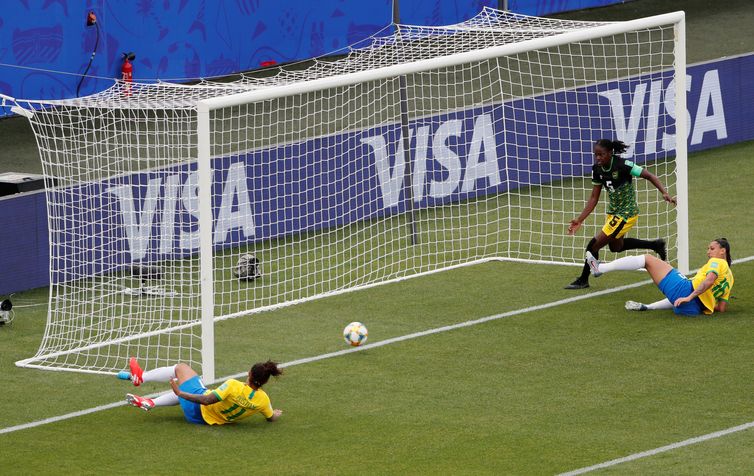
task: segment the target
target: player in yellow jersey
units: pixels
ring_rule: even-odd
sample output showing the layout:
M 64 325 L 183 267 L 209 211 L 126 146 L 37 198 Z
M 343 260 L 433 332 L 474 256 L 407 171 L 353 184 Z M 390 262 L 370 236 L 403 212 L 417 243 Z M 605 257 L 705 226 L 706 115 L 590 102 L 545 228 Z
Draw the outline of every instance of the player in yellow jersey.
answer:
M 122 379 L 129 379 L 136 387 L 145 382 L 170 382 L 173 392 L 152 399 L 132 394 L 126 394 L 126 401 L 131 405 L 148 411 L 155 407 L 180 405 L 187 421 L 198 424 L 221 425 L 238 421 L 258 413 L 265 417 L 270 422 L 277 420 L 282 414 L 281 410 L 272 408 L 269 397 L 261 387 L 273 376 L 278 377 L 282 372 L 275 362 L 270 361 L 254 364 L 248 373 L 245 383 L 234 379 L 228 380 L 214 390 L 206 389 L 199 376 L 188 364 L 182 363 L 173 366 L 163 367 L 144 372 L 135 358 L 131 358 L 129 364 L 130 372 L 121 372 L 118 376 Z
M 707 253 L 708 261 L 691 279 L 687 278 L 669 264 L 651 255 L 624 257 L 609 263 L 602 263 L 587 252 L 587 260 L 592 274 L 596 277 L 608 272 L 619 270 L 634 270 L 645 268 L 666 299 L 647 305 L 632 301 L 626 303 L 626 309 L 641 311 L 663 309 L 673 309 L 676 314 L 690 315 L 709 314 L 716 312 L 726 312 L 734 279 L 730 266 L 732 262 L 730 244 L 726 238 L 719 238 L 709 243 Z

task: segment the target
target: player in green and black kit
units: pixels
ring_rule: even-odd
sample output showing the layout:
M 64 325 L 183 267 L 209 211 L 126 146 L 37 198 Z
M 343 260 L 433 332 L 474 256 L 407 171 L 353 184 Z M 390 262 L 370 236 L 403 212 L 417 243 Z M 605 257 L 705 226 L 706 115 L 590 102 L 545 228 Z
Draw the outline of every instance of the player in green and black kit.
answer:
M 612 252 L 619 252 L 634 249 L 649 249 L 657 253 L 662 260 L 666 260 L 665 240 L 659 239 L 652 241 L 623 237 L 637 223 L 639 211 L 633 177 L 640 177 L 649 181 L 662 193 L 664 200 L 675 205 L 677 200 L 670 195 L 656 176 L 630 161 L 622 159 L 619 154 L 623 153 L 627 147 L 623 142 L 600 139 L 594 144 L 594 153 L 596 162 L 593 166 L 592 182 L 593 186 L 591 195 L 584 209 L 578 217 L 570 222 L 568 234 L 574 234 L 597 205 L 603 187 L 608 190 L 609 201 L 606 222 L 602 229 L 588 244 L 586 250 L 596 258 L 600 249 L 607 245 Z M 589 265 L 585 262 L 581 276 L 564 289 L 588 289 Z

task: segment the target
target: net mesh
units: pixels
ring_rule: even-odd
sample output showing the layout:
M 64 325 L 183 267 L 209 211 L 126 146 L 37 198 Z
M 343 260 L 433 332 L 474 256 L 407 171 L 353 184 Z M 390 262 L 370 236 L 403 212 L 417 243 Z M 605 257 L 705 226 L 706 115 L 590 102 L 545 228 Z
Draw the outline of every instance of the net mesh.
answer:
M 675 62 L 673 24 L 442 67 L 419 68 L 413 72 L 216 109 L 210 112 L 213 230 L 199 230 L 197 103 L 202 100 L 330 78 L 599 27 L 606 23 L 564 21 L 524 16 L 485 8 L 479 15 L 463 23 L 444 27 L 396 26 L 394 33 L 353 46 L 343 57 L 313 60 L 305 69 L 283 68 L 265 76 L 247 74 L 234 81 L 204 80 L 195 85 L 118 82 L 106 91 L 84 98 L 28 103 L 46 177 L 56 186 L 47 189 L 51 248 L 51 292 L 48 322 L 41 348 L 25 365 L 109 373 L 125 368 L 129 356 L 137 356 L 147 368 L 183 361 L 201 365 L 199 233 L 212 234 L 215 319 L 222 319 L 488 259 L 506 259 L 569 264 L 582 263 L 585 242 L 601 228 L 606 197 L 577 237 L 565 235 L 568 222 L 580 213 L 591 190 L 592 145 L 599 138 L 618 138 L 632 146 L 624 156 L 650 169 L 674 193 L 675 163 L 672 156 L 674 112 L 660 101 L 672 94 Z M 642 218 L 632 237 L 668 239 L 671 259 L 676 255 L 676 213 L 644 179 L 636 182 Z

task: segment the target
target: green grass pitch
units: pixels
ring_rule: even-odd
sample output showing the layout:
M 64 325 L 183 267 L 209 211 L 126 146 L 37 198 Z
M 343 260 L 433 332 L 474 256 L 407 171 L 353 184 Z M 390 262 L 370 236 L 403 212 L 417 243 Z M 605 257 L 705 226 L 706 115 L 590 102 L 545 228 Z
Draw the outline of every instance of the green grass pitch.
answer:
M 553 474 L 585 467 L 753 421 L 751 376 L 754 296 L 754 261 L 733 265 L 736 281 L 729 313 L 708 318 L 678 318 L 668 312 L 631 313 L 623 309 L 624 300 L 659 300 L 659 292 L 650 284 L 309 363 L 289 367 L 282 378 L 265 386 L 275 406 L 285 411 L 281 420 L 271 425 L 256 417 L 228 427 L 210 428 L 186 424 L 178 407 L 160 408 L 148 414 L 130 407 L 120 406 L 32 428 L 1 434 L 2 466 L 19 473 L 102 474 L 190 474 L 212 471 L 282 474 Z M 339 333 L 347 322 L 361 319 L 370 329 L 369 343 L 646 281 L 644 273 L 615 273 L 592 281 L 592 289 L 575 294 L 561 288 L 575 277 L 576 268 L 512 263 L 487 263 L 219 323 L 216 331 L 218 376 L 244 373 L 253 362 L 269 358 L 287 362 L 345 349 Z M 14 295 L 17 317 L 13 325 L 0 329 L 0 380 L 5 398 L 0 408 L 0 429 L 119 402 L 132 387 L 111 377 L 16 368 L 14 361 L 34 355 L 45 328 L 47 290 L 36 290 Z M 731 239 L 733 258 L 754 256 L 751 238 L 750 177 L 754 176 L 754 142 L 693 154 L 689 160 L 692 268 L 703 264 L 706 242 L 721 235 Z M 752 429 L 609 468 L 610 474 L 746 474 L 751 468 Z M 147 394 L 167 389 L 165 385 L 146 384 L 137 391 Z M 707 180 L 713 175 L 727 186 L 710 190 Z

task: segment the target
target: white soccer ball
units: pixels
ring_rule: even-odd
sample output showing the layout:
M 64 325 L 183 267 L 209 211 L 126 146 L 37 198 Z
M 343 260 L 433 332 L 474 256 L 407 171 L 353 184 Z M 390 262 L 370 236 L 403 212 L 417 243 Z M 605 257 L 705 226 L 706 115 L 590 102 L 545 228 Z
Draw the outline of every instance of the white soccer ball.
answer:
M 367 341 L 368 335 L 368 331 L 365 325 L 359 322 L 352 322 L 345 327 L 343 331 L 343 336 L 346 343 L 352 346 L 359 346 L 363 344 Z

